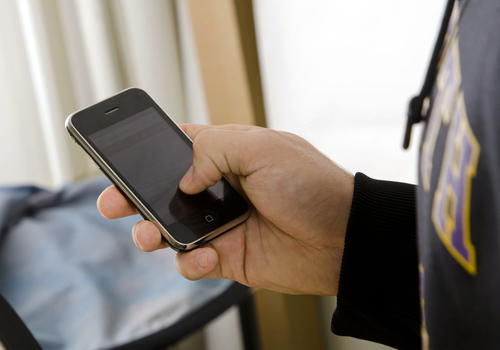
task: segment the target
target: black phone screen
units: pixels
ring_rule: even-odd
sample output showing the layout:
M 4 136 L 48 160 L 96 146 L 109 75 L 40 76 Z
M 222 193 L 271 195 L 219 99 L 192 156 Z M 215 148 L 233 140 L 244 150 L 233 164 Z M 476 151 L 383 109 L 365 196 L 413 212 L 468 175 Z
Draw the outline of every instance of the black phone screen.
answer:
M 225 179 L 218 182 L 213 186 L 198 195 L 186 195 L 178 189 L 179 183 L 191 164 L 193 152 L 191 147 L 165 120 L 155 108 L 151 107 L 87 136 L 115 171 L 119 175 L 166 228 L 174 228 L 181 233 L 181 237 L 175 237 L 183 241 L 190 241 L 203 235 L 210 230 L 210 225 L 223 224 L 225 213 L 229 208 L 222 208 L 227 200 L 235 190 L 229 185 Z

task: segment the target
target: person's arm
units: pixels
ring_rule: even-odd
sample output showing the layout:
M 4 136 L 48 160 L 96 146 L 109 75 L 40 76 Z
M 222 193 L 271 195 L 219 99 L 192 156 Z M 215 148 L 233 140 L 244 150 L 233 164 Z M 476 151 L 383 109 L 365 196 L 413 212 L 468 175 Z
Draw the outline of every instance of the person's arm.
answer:
M 373 272 L 374 258 L 384 260 L 380 255 L 394 254 L 396 262 L 399 255 L 405 255 L 404 251 L 393 253 L 389 246 L 371 244 L 369 239 L 394 244 L 395 240 L 382 236 L 391 230 L 365 227 L 377 219 L 377 208 L 386 215 L 383 221 L 393 220 L 390 209 L 385 208 L 384 197 L 391 203 L 400 191 L 395 191 L 394 196 L 385 190 L 380 191 L 384 196 L 369 195 L 364 199 L 363 195 L 380 187 L 375 182 L 373 190 L 368 183 L 362 190 L 359 174 L 357 190 L 353 194 L 359 198 L 352 204 L 354 177 L 322 154 L 309 143 L 293 134 L 248 126 L 218 126 L 182 125 L 183 129 L 193 140 L 193 164 L 180 183 L 180 189 L 187 194 L 195 194 L 214 184 L 226 173 L 247 196 L 254 206 L 251 217 L 244 223 L 198 249 L 176 255 L 176 266 L 180 274 L 191 280 L 206 278 L 228 278 L 250 286 L 294 294 L 336 295 L 343 261 L 342 292 L 339 296 L 340 304 L 334 319 L 340 319 L 338 332 L 343 333 L 365 327 L 353 316 L 358 309 L 364 315 L 371 315 L 366 311 L 383 309 L 377 296 L 370 297 L 370 290 L 351 292 L 351 288 L 374 288 L 371 281 L 377 282 L 378 294 L 389 286 L 386 281 L 393 275 L 392 266 L 380 263 L 380 269 Z M 111 187 L 104 191 L 98 201 L 98 207 L 105 217 L 116 218 L 136 212 L 115 188 Z M 133 229 L 134 241 L 141 250 L 150 251 L 165 247 L 158 229 L 151 222 L 141 221 Z M 356 209 L 360 202 L 371 208 L 372 218 L 366 217 Z M 390 324 L 380 325 L 381 335 L 367 339 L 384 341 Z M 346 230 L 350 237 L 347 256 L 342 260 Z M 358 244 L 378 251 L 357 254 Z M 354 332 L 352 336 L 365 336 L 360 332 Z M 414 207 L 410 206 L 408 211 L 414 215 Z M 347 230 L 351 206 L 350 226 Z M 356 271 L 366 267 L 368 271 Z M 369 278 L 365 283 L 362 276 Z M 397 204 L 395 210 L 401 210 Z M 418 300 L 418 282 L 416 292 Z
M 355 183 L 352 206 L 347 229 L 337 297 L 337 308 L 332 317 L 332 330 L 335 334 L 355 337 L 388 345 L 400 349 L 421 349 L 420 332 L 421 321 L 416 230 L 415 186 L 402 183 L 374 180 L 358 172 L 355 177 Z

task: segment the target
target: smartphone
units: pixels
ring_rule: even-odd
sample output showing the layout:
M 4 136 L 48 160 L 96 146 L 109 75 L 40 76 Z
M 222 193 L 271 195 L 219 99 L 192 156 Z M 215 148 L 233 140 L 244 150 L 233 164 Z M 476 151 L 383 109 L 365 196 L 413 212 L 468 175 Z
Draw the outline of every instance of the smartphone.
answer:
M 196 248 L 245 221 L 250 215 L 248 202 L 230 183 L 225 177 L 203 192 L 193 195 L 188 195 L 179 190 L 179 182 L 192 163 L 193 154 L 192 141 L 154 101 L 147 93 L 140 89 L 130 88 L 107 99 L 70 115 L 66 120 L 65 126 L 70 135 L 88 154 L 111 181 L 136 208 L 143 218 L 152 222 L 158 227 L 169 246 L 178 251 L 186 251 Z

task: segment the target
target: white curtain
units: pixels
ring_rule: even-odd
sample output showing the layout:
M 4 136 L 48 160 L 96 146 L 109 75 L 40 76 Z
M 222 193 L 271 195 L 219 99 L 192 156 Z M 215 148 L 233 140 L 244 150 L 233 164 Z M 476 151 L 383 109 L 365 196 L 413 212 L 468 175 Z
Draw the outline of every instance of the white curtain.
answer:
M 80 148 L 71 141 L 64 128 L 64 121 L 69 114 L 131 86 L 143 88 L 177 122 L 209 123 L 208 113 L 195 43 L 186 0 L 0 0 L 0 186 L 25 184 L 56 188 L 66 183 L 101 173 Z M 233 349 L 243 349 L 237 312 L 232 310 L 206 327 L 202 342 L 195 338 L 176 348 L 219 349 L 222 342 Z
M 184 0 L 15 0 L 17 1 L 0 1 L 0 184 L 32 184 L 55 187 L 67 182 L 97 174 L 96 168 L 68 137 L 64 128 L 64 120 L 70 113 L 101 100 L 125 88 L 133 86 L 145 89 L 176 122 L 193 121 L 208 123 L 207 112 L 187 8 Z

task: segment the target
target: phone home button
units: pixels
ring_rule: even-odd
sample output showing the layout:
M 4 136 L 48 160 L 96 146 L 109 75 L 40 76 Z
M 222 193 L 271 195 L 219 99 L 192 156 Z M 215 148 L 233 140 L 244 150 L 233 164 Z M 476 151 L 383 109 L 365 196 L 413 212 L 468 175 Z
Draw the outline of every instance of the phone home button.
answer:
M 218 220 L 218 217 L 216 213 L 212 211 L 208 210 L 201 212 L 201 218 L 204 224 L 211 226 L 217 224 Z

